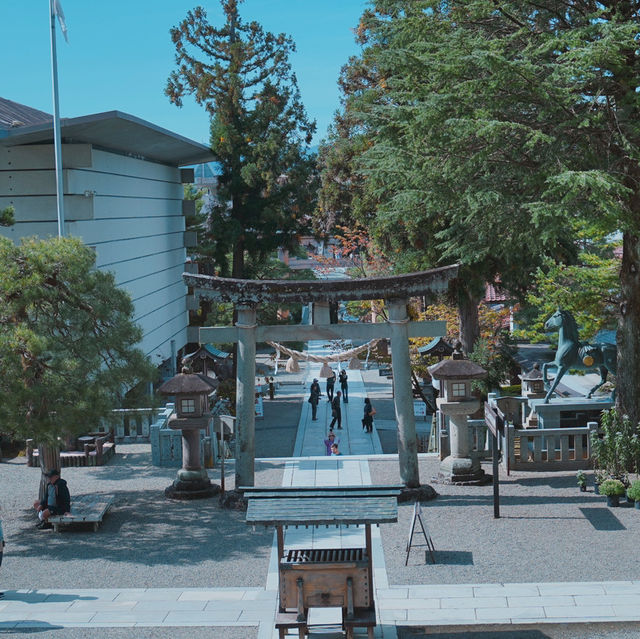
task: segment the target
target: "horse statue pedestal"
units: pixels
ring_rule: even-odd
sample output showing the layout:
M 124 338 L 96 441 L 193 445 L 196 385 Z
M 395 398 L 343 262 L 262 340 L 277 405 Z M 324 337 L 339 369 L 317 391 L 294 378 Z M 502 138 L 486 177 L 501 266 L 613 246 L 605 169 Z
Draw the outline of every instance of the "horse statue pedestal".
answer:
M 584 397 L 554 398 L 547 403 L 545 399 L 530 399 L 528 403 L 531 412 L 536 414 L 538 419 L 538 428 L 586 427 L 589 422 L 600 422 L 601 411 L 613 408 L 613 400 L 607 396 L 588 399 Z

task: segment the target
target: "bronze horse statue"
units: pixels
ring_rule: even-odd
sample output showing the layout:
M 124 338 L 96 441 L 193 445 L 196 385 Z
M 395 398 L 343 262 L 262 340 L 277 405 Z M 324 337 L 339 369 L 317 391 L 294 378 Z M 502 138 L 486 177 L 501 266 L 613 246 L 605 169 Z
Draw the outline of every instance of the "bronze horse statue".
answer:
M 557 368 L 555 378 L 544 399 L 544 403 L 548 403 L 551 396 L 561 379 L 569 369 L 589 370 L 598 369 L 602 379 L 589 392 L 587 397 L 591 398 L 592 394 L 605 383 L 609 372 L 616 375 L 617 359 L 617 348 L 614 344 L 580 342 L 578 338 L 578 329 L 573 315 L 568 311 L 558 309 L 545 323 L 544 327 L 545 331 L 558 330 L 559 334 L 558 345 L 554 361 L 543 364 L 542 373 L 544 384 L 548 388 L 547 369 L 551 367 Z M 615 388 L 611 397 L 615 398 Z

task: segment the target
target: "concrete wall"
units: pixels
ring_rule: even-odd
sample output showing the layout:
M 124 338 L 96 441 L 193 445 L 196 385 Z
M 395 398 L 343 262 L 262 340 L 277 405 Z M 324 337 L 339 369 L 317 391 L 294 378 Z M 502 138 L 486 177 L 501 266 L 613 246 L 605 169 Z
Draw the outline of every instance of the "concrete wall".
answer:
M 135 318 L 145 331 L 141 347 L 156 365 L 171 356 L 171 340 L 175 340 L 175 349 L 185 345 L 188 320 L 186 301 L 187 290 L 182 279 L 186 257 L 183 206 L 183 189 L 178 168 L 121 155 L 96 148 L 89 144 L 64 144 L 63 156 L 66 232 L 96 249 L 97 267 L 114 273 L 117 284 L 129 292 L 135 304 Z M 53 145 L 26 145 L 13 147 L 0 147 L 0 209 L 14 205 L 16 224 L 10 228 L 0 227 L 0 233 L 16 241 L 25 236 L 48 237 L 58 235 Z

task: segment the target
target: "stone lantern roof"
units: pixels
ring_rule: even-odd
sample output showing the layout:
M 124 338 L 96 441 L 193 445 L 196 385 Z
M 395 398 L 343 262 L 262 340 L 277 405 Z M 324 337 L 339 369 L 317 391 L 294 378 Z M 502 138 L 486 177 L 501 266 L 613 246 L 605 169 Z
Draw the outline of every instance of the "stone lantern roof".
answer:
M 215 384 L 208 382 L 201 376 L 197 374 L 190 374 L 186 368 L 183 371 L 167 381 L 158 389 L 158 393 L 165 395 L 173 395 L 190 394 L 205 393 L 210 394 L 215 387 Z
M 523 375 L 519 375 L 520 379 L 527 382 L 537 381 L 541 381 L 543 378 L 542 373 L 540 367 L 537 362 L 532 369 L 532 370 L 527 373 Z
M 450 359 L 445 359 L 428 368 L 429 373 L 437 380 L 449 380 L 480 379 L 486 377 L 487 371 L 477 364 L 468 359 L 464 358 L 459 341 Z

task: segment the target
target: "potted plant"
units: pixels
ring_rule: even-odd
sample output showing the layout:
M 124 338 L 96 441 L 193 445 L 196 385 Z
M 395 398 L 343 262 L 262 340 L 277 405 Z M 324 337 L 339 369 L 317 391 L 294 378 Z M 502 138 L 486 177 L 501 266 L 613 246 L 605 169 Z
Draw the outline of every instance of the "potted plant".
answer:
M 607 505 L 610 507 L 615 507 L 619 506 L 619 500 L 620 496 L 625 494 L 625 486 L 619 479 L 605 479 L 600 485 L 600 494 L 607 497 Z
M 632 483 L 627 492 L 628 498 L 634 501 L 634 507 L 640 510 L 640 480 L 637 480 Z
M 600 494 L 599 488 L 603 481 L 607 480 L 607 476 L 605 471 L 600 469 L 596 469 L 594 473 L 594 494 Z
M 577 483 L 579 487 L 581 492 L 586 492 L 587 482 L 587 478 L 583 470 L 578 470 L 576 476 Z

